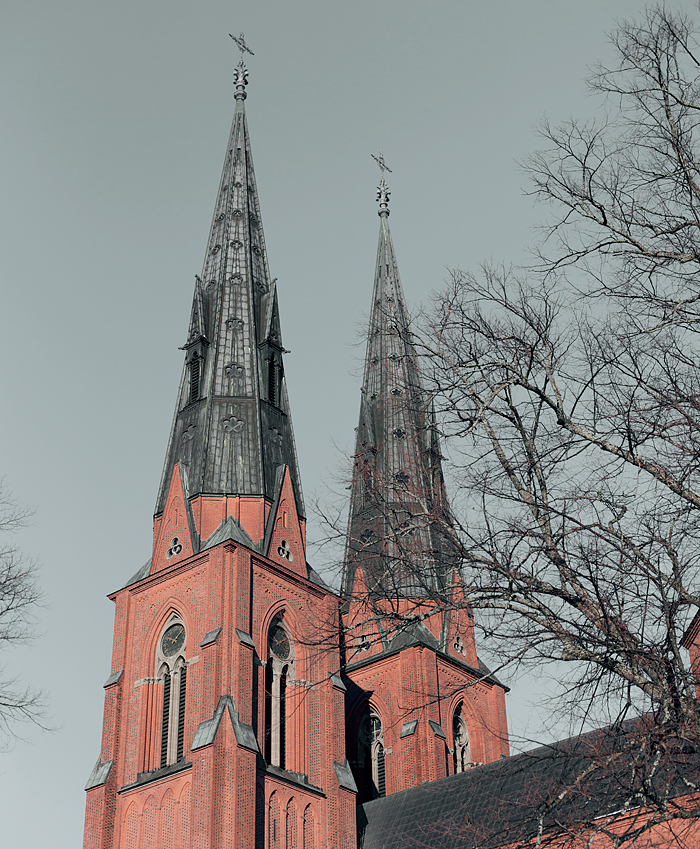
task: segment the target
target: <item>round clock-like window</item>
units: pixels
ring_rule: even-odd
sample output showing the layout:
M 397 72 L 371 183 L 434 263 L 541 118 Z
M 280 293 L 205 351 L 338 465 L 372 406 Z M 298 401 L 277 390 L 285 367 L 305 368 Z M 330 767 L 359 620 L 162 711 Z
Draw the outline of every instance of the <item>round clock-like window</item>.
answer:
M 269 634 L 269 646 L 270 650 L 275 656 L 281 660 L 285 660 L 289 657 L 290 651 L 290 646 L 289 639 L 284 629 L 280 623 L 276 622 L 272 627 Z
M 184 626 L 180 623 L 175 623 L 168 628 L 163 635 L 161 642 L 161 648 L 163 653 L 167 658 L 174 655 L 184 647 L 185 639 L 185 631 Z

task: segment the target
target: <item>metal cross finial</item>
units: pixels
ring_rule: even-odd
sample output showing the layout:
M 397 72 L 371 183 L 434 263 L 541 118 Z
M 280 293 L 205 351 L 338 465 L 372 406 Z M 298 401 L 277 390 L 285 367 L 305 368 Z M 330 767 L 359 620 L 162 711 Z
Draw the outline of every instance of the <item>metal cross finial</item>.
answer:
M 244 51 L 254 56 L 254 54 L 248 47 L 245 42 L 244 33 L 240 32 L 239 36 L 237 37 L 231 34 L 229 34 L 232 39 L 236 44 L 240 51 L 242 62 Z
M 240 59 L 237 67 L 234 72 L 234 84 L 236 87 L 236 91 L 235 95 L 236 99 L 242 101 L 246 99 L 245 87 L 248 83 L 248 71 L 243 60 L 244 51 L 254 56 L 252 51 L 246 45 L 243 32 L 237 37 L 229 34 L 240 50 Z
M 371 154 L 372 158 L 376 161 L 381 171 L 381 177 L 378 189 L 377 201 L 379 202 L 379 207 L 378 214 L 383 217 L 387 217 L 390 213 L 388 208 L 390 193 L 386 184 L 384 176 L 385 171 L 393 173 L 390 168 L 386 165 L 381 149 L 378 156 Z
M 382 179 L 384 178 L 384 170 L 388 171 L 389 173 L 393 173 L 391 169 L 387 166 L 384 159 L 383 152 L 380 150 L 378 157 L 371 153 L 372 158 L 376 161 L 381 171 Z

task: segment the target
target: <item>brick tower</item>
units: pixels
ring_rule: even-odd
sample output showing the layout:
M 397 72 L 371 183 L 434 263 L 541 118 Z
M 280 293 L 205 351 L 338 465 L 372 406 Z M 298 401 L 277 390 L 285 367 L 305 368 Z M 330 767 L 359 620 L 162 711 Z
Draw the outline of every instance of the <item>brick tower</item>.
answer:
M 245 113 L 247 73 L 242 57 L 235 74 L 235 109 L 201 277 L 196 278 L 181 381 L 155 510 L 152 558 L 111 597 L 116 607 L 111 675 L 106 679 L 102 750 L 87 785 L 84 849 L 356 849 L 356 803 L 437 779 L 508 753 L 504 689 L 477 659 L 472 618 L 461 597 L 436 424 L 421 381 L 388 224 L 389 193 L 382 175 L 379 193 L 380 230 L 341 597 L 331 592 L 306 563 L 304 507 L 284 373 L 282 336 L 275 281 L 270 278 Z M 450 613 L 442 603 L 451 593 L 456 603 Z
M 459 593 L 458 562 L 451 541 L 452 520 L 442 473 L 439 439 L 430 402 L 423 388 L 389 227 L 389 193 L 384 179 L 385 161 L 379 156 L 382 177 L 378 193 L 380 229 L 351 492 L 350 517 L 343 578 L 345 673 L 347 688 L 347 753 L 358 785 L 360 802 L 466 770 L 471 764 L 492 761 L 508 753 L 504 688 L 477 659 L 472 618 Z
M 320 624 L 337 635 L 338 600 L 308 567 L 305 558 L 305 514 L 284 374 L 282 341 L 275 283 L 270 278 L 244 106 L 248 73 L 241 58 L 235 77 L 235 110 L 201 277 L 196 279 L 182 375 L 155 513 L 152 557 L 112 598 L 116 607 L 111 673 L 106 682 L 101 754 L 87 784 L 85 849 L 217 849 L 221 847 L 291 849 L 355 847 L 355 785 L 345 754 L 345 685 L 335 673 L 341 668 L 339 644 L 320 645 L 313 630 Z

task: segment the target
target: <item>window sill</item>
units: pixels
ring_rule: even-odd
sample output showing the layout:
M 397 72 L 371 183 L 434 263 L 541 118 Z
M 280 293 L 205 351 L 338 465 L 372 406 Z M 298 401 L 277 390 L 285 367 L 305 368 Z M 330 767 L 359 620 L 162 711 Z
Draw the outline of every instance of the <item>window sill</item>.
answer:
M 193 763 L 183 760 L 174 764 L 148 772 L 138 773 L 136 781 L 122 787 L 118 792 L 122 793 L 179 773 L 191 769 Z

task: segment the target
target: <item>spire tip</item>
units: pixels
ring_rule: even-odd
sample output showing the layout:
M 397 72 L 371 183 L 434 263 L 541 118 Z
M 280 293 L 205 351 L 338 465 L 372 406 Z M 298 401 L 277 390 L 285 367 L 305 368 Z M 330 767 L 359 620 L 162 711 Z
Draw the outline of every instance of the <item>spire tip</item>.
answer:
M 240 59 L 237 67 L 234 72 L 234 85 L 236 86 L 235 99 L 245 100 L 247 96 L 245 88 L 248 83 L 248 70 L 243 60 L 244 52 L 254 56 L 254 52 L 250 50 L 245 42 L 244 33 L 240 32 L 239 36 L 237 37 L 229 33 L 230 36 L 239 49 L 240 53 Z
M 378 188 L 377 200 L 379 204 L 378 216 L 385 217 L 389 215 L 390 211 L 388 206 L 389 202 L 390 192 L 386 184 L 384 176 L 385 170 L 392 174 L 392 170 L 386 165 L 382 151 L 380 149 L 379 156 L 371 155 L 373 159 L 377 162 L 381 172 L 381 177 L 380 184 Z

